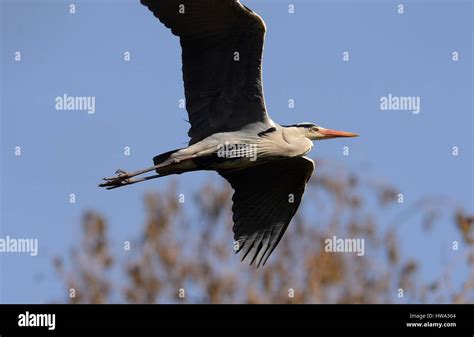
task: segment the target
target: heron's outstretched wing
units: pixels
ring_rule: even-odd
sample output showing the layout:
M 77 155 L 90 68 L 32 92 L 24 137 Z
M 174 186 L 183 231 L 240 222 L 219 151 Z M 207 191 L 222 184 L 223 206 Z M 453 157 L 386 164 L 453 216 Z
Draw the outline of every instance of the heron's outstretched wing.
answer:
M 311 159 L 304 157 L 297 157 L 259 165 L 249 169 L 233 171 L 220 171 L 219 174 L 229 181 L 235 192 L 232 199 L 233 203 L 234 238 L 238 245 L 238 249 L 241 253 L 242 260 L 250 256 L 250 265 L 255 261 L 257 265 L 264 264 L 279 242 L 298 208 L 308 181 L 314 169 L 314 163 Z
M 191 138 L 190 145 L 212 134 L 218 132 L 238 130 L 251 123 L 260 122 L 268 124 L 272 123 L 267 115 L 264 100 L 261 73 L 261 62 L 265 31 L 265 24 L 261 18 L 236 0 L 141 0 L 142 4 L 146 5 L 161 22 L 180 38 L 182 50 L 183 76 L 187 109 L 191 126 L 188 134 Z

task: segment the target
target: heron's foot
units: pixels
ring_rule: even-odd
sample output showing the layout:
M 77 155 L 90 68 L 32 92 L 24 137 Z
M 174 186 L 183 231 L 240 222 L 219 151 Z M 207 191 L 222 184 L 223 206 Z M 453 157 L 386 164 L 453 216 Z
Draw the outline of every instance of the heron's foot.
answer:
M 147 180 L 154 179 L 165 175 L 158 174 L 141 178 L 133 178 L 144 173 L 156 170 L 159 167 L 163 165 L 159 164 L 151 167 L 136 171 L 132 172 L 128 172 L 120 169 L 116 171 L 116 176 L 103 178 L 103 182 L 98 185 L 100 187 L 105 187 L 108 189 L 112 189 L 120 187 L 127 185 L 133 184 Z
M 116 176 L 103 178 L 103 182 L 99 184 L 99 187 L 107 187 L 108 189 L 120 187 L 126 185 L 133 183 L 133 181 L 131 178 L 131 174 L 123 170 L 120 169 L 116 171 Z
M 114 173 L 119 176 L 124 176 L 129 174 L 129 173 L 121 169 L 119 169 Z

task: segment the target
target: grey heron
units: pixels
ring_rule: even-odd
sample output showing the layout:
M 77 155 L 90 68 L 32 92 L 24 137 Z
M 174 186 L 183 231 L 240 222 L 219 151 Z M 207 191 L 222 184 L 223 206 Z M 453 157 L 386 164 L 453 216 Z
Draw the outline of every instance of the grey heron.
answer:
M 182 67 L 187 111 L 191 126 L 188 133 L 190 140 L 188 147 L 163 153 L 153 158 L 154 166 L 134 172 L 118 170 L 116 176 L 105 179 L 99 186 L 112 189 L 168 175 L 200 170 L 214 170 L 231 184 L 234 190 L 233 201 L 233 228 L 236 251 L 241 253 L 242 262 L 248 255 L 251 264 L 255 262 L 257 267 L 265 263 L 279 242 L 298 208 L 308 181 L 314 169 L 314 161 L 304 156 L 313 148 L 313 141 L 339 137 L 353 137 L 358 135 L 353 133 L 331 130 L 309 123 L 282 126 L 271 120 L 265 106 L 261 73 L 264 38 L 266 28 L 263 19 L 236 0 L 140 0 L 157 18 L 179 38 L 182 50 Z M 134 177 L 155 170 L 155 175 L 138 178 Z

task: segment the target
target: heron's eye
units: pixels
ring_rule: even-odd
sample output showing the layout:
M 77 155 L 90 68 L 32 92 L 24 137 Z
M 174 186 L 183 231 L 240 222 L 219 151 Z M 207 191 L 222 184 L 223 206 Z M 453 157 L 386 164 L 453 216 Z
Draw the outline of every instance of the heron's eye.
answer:
M 317 127 L 313 127 L 313 129 L 312 127 L 313 131 L 318 132 L 319 130 L 319 128 Z

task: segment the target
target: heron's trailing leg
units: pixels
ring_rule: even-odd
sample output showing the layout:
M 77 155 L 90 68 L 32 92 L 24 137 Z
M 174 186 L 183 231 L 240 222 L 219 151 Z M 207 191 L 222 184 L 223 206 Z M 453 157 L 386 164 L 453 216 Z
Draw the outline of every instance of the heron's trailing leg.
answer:
M 164 165 L 158 165 L 133 172 L 127 172 L 120 169 L 116 171 L 116 177 L 109 177 L 103 178 L 103 183 L 99 184 L 99 187 L 107 187 L 107 189 L 111 189 L 123 186 L 150 179 L 152 177 L 156 178 L 161 175 L 156 175 L 148 177 L 137 179 L 131 179 L 134 177 L 157 169 L 158 167 Z
M 160 164 L 155 165 L 151 167 L 136 171 L 132 172 L 127 172 L 120 169 L 116 171 L 116 176 L 103 178 L 104 182 L 98 185 L 101 187 L 105 187 L 108 189 L 112 189 L 124 186 L 133 184 L 147 180 L 153 179 L 175 173 L 173 172 L 165 172 L 155 175 L 145 177 L 137 179 L 133 179 L 133 177 L 152 171 L 157 171 L 161 168 L 178 164 L 183 161 L 189 159 L 196 157 L 196 155 L 191 155 L 189 156 L 183 156 L 171 159 Z
M 157 175 L 148 176 L 141 178 L 136 179 L 130 178 L 124 180 L 116 181 L 118 182 L 108 181 L 104 183 L 98 185 L 101 187 L 106 187 L 107 190 L 113 189 L 124 186 L 133 184 L 144 181 L 161 177 L 162 177 L 168 174 L 159 175 L 161 174 L 155 174 Z
M 158 168 L 163 166 L 165 165 L 160 164 L 145 169 L 139 170 L 133 172 L 129 172 L 119 169 L 115 172 L 117 176 L 113 177 L 108 177 L 104 178 L 104 180 L 109 181 L 118 180 L 116 179 L 124 180 L 143 174 L 157 169 Z

